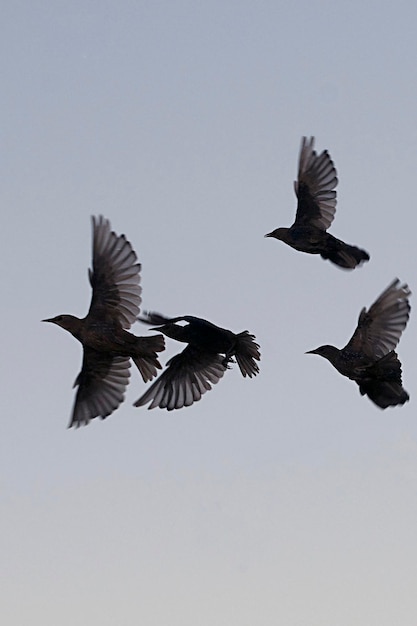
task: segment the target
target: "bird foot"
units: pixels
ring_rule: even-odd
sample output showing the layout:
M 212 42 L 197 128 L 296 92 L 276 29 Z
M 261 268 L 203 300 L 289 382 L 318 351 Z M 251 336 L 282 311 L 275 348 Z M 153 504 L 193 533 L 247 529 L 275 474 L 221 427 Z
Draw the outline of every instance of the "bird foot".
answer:
M 234 359 L 230 356 L 225 356 L 225 357 L 222 361 L 222 365 L 227 369 L 231 369 L 231 366 L 228 364 L 231 363 L 235 363 Z

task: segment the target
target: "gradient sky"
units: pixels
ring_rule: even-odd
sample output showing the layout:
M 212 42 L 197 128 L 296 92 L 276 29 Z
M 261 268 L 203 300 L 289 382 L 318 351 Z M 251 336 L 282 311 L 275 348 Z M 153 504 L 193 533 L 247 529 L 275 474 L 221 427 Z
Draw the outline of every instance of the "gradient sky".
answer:
M 406 406 L 381 411 L 323 359 L 303 353 L 327 342 L 342 348 L 353 333 L 361 307 L 370 305 L 396 275 L 416 292 L 416 214 L 413 184 L 417 169 L 417 84 L 416 3 L 409 1 L 293 2 L 89 1 L 2 2 L 1 37 L 2 114 L 0 119 L 3 225 L 0 244 L 5 302 L 1 312 L 2 345 L 1 531 L 1 620 L 9 626 L 138 626 L 392 626 L 417 624 L 417 527 L 416 322 L 413 313 L 398 348 L 410 401 Z M 81 366 L 81 346 L 68 334 L 39 320 L 65 312 L 84 317 L 91 299 L 86 270 L 91 265 L 91 215 L 103 214 L 117 233 L 126 233 L 142 264 L 143 308 L 171 315 L 198 315 L 237 332 L 249 329 L 261 344 L 260 376 L 245 381 L 235 366 L 198 404 L 176 412 L 132 408 L 146 387 L 134 368 L 124 404 L 105 421 L 95 420 L 86 428 L 67 430 L 74 394 L 72 385 Z M 370 252 L 372 261 L 351 273 L 262 236 L 269 230 L 292 224 L 296 204 L 293 189 L 301 135 L 315 135 L 317 150 L 328 149 L 339 173 L 338 206 L 331 233 Z M 181 347 L 168 339 L 163 363 Z M 146 335 L 148 327 L 136 324 L 132 331 Z

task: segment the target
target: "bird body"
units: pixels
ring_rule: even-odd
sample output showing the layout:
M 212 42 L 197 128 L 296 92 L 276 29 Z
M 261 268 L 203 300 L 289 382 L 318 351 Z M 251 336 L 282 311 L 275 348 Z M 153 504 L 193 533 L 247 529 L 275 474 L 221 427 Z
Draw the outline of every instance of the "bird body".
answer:
M 139 319 L 148 324 L 157 325 L 154 329 L 173 339 L 188 344 L 182 352 L 168 361 L 167 368 L 135 404 L 135 406 L 141 406 L 150 402 L 149 409 L 157 407 L 171 410 L 189 406 L 200 399 L 205 392 L 223 376 L 234 356 L 243 376 L 253 377 L 260 371 L 256 362 L 260 360 L 259 346 L 254 342 L 255 337 L 246 331 L 236 334 L 229 330 L 219 327 L 208 321 L 194 316 L 167 318 L 157 313 L 149 313 Z
M 146 383 L 153 378 L 161 367 L 156 354 L 164 349 L 164 339 L 162 335 L 150 337 L 137 337 L 126 330 L 136 320 L 140 310 L 141 299 L 140 272 L 141 267 L 130 244 L 123 235 L 119 236 L 111 230 L 109 221 L 101 217 L 93 219 L 93 270 L 88 272 L 93 292 L 90 308 L 86 317 L 80 318 L 66 314 L 43 320 L 56 324 L 71 333 L 83 346 L 83 361 L 82 368 L 74 384 L 78 389 L 74 405 L 70 426 L 86 424 L 95 417 L 105 418 L 113 412 L 124 399 L 124 394 L 130 375 L 130 357 L 134 361 Z
M 409 399 L 409 394 L 402 388 L 401 364 L 394 350 L 408 321 L 410 309 L 409 301 L 410 291 L 407 285 L 401 285 L 399 280 L 395 279 L 382 293 L 369 309 L 363 308 L 359 316 L 357 328 L 346 346 L 341 350 L 331 345 L 324 345 L 307 353 L 320 355 L 325 358 L 343 375 L 358 383 L 361 395 L 367 395 L 375 404 L 381 408 L 403 404 Z
M 323 259 L 328 260 L 345 269 L 352 269 L 365 260 L 369 259 L 369 256 L 357 247 L 347 244 L 321 229 L 314 226 L 299 226 L 295 225 L 289 228 L 281 227 L 265 236 L 273 237 L 282 241 L 298 251 L 311 254 L 319 254 Z
M 56 324 L 69 332 L 82 343 L 83 347 L 99 353 L 117 354 L 119 356 L 124 356 L 139 360 L 138 368 L 145 383 L 150 380 L 157 374 L 153 370 L 153 361 L 155 351 L 160 351 L 164 349 L 164 342 L 162 336 L 144 337 L 138 337 L 122 328 L 118 320 L 111 319 L 100 321 L 89 315 L 81 319 L 71 315 L 59 315 L 59 316 L 45 320 Z M 150 360 L 150 363 L 142 363 L 140 359 Z
M 355 381 L 369 366 L 373 365 L 373 361 L 371 359 L 360 353 L 354 353 L 339 349 L 331 345 L 323 345 L 313 351 L 308 352 L 323 356 L 343 375 Z
M 335 166 L 326 149 L 319 156 L 314 149 L 314 136 L 309 139 L 303 137 L 300 150 L 298 179 L 294 184 L 298 202 L 296 217 L 293 225 L 288 228 L 280 227 L 265 235 L 282 241 L 296 250 L 311 254 L 320 254 L 323 259 L 328 259 L 333 263 L 345 269 L 353 269 L 363 262 L 369 260 L 369 256 L 367 252 L 355 246 L 347 244 L 326 232 L 333 221 L 336 209 L 336 193 L 335 189 L 338 183 Z
M 158 330 L 167 336 L 181 342 L 190 344 L 212 353 L 232 354 L 236 344 L 236 334 L 229 330 L 221 328 L 210 322 L 201 318 L 186 315 L 181 317 L 166 319 L 161 325 L 157 326 Z M 154 324 L 156 319 L 155 314 L 151 314 L 150 323 Z M 184 325 L 180 325 L 181 320 L 187 323 Z M 140 321 L 144 321 L 143 317 Z

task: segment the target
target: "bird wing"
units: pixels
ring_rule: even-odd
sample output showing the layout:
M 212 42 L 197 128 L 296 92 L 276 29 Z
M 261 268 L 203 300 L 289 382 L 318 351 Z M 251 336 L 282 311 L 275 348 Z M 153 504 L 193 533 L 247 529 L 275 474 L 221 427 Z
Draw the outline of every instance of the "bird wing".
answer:
M 82 369 L 73 385 L 78 387 L 72 415 L 69 427 L 87 425 L 92 418 L 99 417 L 104 418 L 111 414 L 124 400 L 124 393 L 129 381 L 130 373 L 130 361 L 128 357 L 113 357 L 103 353 L 99 353 L 89 348 L 84 348 L 84 353 Z
M 293 183 L 298 202 L 295 224 L 300 225 L 311 225 L 324 230 L 328 229 L 334 218 L 337 200 L 335 188 L 338 184 L 337 173 L 333 162 L 327 150 L 318 155 L 314 149 L 314 136 L 309 139 L 302 137 L 299 160 L 298 180 Z
M 175 323 L 184 319 L 183 317 L 169 318 L 157 312 L 144 311 L 142 315 L 138 319 L 142 322 L 154 326 L 161 326 L 166 324 Z
M 136 320 L 140 311 L 141 297 L 140 274 L 141 265 L 137 261 L 137 257 L 130 244 L 123 235 L 118 235 L 111 229 L 110 222 L 102 216 L 97 217 L 92 216 L 93 230 L 93 269 L 89 271 L 90 282 L 93 290 L 89 315 L 98 320 L 110 317 L 120 323 L 122 328 L 129 329 Z
M 227 368 L 223 363 L 224 359 L 217 354 L 208 354 L 200 351 L 191 346 L 187 346 L 181 353 L 175 356 L 167 362 L 167 367 L 161 375 L 141 397 L 135 402 L 134 406 L 142 406 L 150 402 L 149 409 L 157 407 L 169 410 L 177 409 L 190 405 L 199 400 L 204 393 L 212 388 L 211 385 L 216 384 L 224 374 Z
M 395 279 L 381 294 L 368 310 L 364 307 L 359 316 L 357 328 L 344 350 L 355 353 L 362 352 L 373 359 L 379 359 L 395 349 L 409 318 L 410 306 L 408 298 L 411 294 L 407 284 L 401 285 L 399 279 Z
M 370 368 L 368 368 L 368 377 L 357 382 L 361 395 L 366 395 L 378 406 L 383 409 L 392 406 L 405 404 L 409 399 L 409 395 L 402 386 L 402 375 L 401 364 L 395 351 L 391 351 L 378 361 Z

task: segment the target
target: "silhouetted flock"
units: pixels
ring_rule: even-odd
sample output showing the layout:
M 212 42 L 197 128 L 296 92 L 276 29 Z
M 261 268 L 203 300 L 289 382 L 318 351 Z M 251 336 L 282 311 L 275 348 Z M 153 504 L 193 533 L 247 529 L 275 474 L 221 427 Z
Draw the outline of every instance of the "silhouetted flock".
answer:
M 71 315 L 60 315 L 46 320 L 64 328 L 83 344 L 83 363 L 74 385 L 78 387 L 69 427 L 85 425 L 95 417 L 107 418 L 123 401 L 130 374 L 130 358 L 134 361 L 145 383 L 155 378 L 161 366 L 157 354 L 165 349 L 164 336 L 186 344 L 184 350 L 169 360 L 164 370 L 133 406 L 173 410 L 191 405 L 216 384 L 235 360 L 243 376 L 254 377 L 259 371 L 260 352 L 254 336 L 246 330 L 237 334 L 203 319 L 188 315 L 169 318 L 153 311 L 140 316 L 141 295 L 140 276 L 141 266 L 129 241 L 112 231 L 108 219 L 92 217 L 93 235 L 93 258 L 89 278 L 92 289 L 92 298 L 87 317 L 80 319 Z M 380 408 L 405 404 L 410 395 L 402 388 L 401 365 L 395 350 L 409 317 L 410 310 L 408 286 L 395 279 L 368 309 L 362 308 L 354 334 L 342 350 L 327 344 L 309 352 L 325 357 L 340 373 L 357 382 L 361 395 L 366 395 Z M 327 231 L 333 221 L 336 209 L 336 188 L 338 181 L 334 164 L 327 150 L 318 155 L 314 149 L 314 138 L 303 137 L 299 157 L 298 178 L 294 185 L 298 202 L 295 220 L 291 228 L 278 228 L 266 235 L 280 240 L 299 251 L 316 254 L 345 269 L 352 270 L 370 258 L 366 251 L 337 239 Z M 160 333 L 149 337 L 138 337 L 127 331 L 139 319 Z

